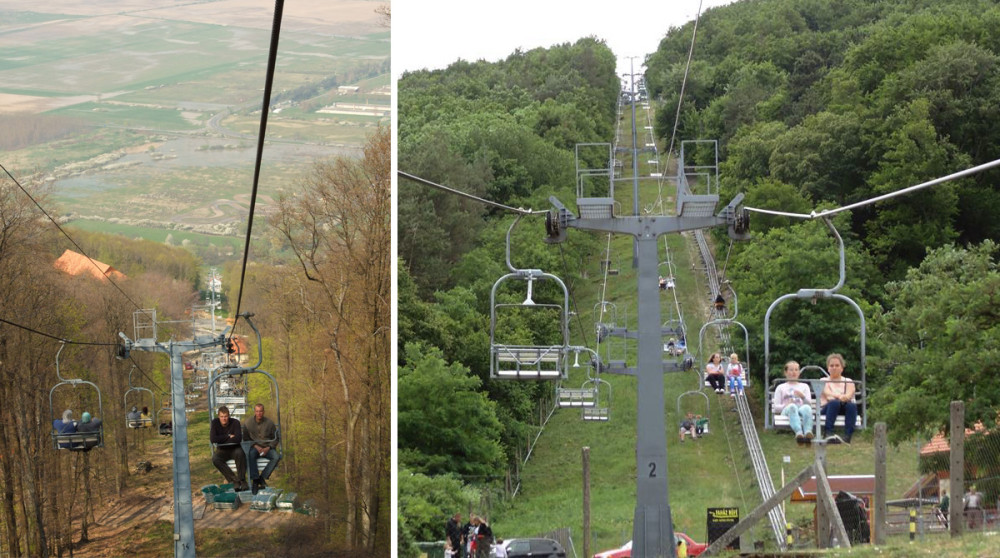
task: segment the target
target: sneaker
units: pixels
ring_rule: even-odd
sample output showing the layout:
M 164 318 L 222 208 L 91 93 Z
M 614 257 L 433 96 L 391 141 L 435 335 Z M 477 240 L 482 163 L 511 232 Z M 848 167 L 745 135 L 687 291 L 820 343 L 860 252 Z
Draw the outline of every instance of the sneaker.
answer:
M 806 442 L 807 443 L 811 443 L 814 437 L 814 432 L 810 431 L 805 434 Z
M 850 445 L 851 443 L 851 435 L 845 435 L 842 439 L 844 444 Z
M 740 389 L 739 394 L 741 397 L 745 395 L 743 390 L 741 390 Z
M 839 436 L 835 434 L 834 435 L 828 436 L 826 439 L 827 444 L 840 444 L 844 443 L 844 440 Z
M 252 479 L 252 484 L 251 491 L 253 495 L 257 494 L 260 488 L 260 481 L 256 479 L 254 479 L 253 481 Z
M 797 444 L 801 446 L 805 444 L 806 440 L 805 436 L 804 436 L 800 434 L 796 434 L 796 436 L 795 436 Z
M 732 392 L 731 391 L 730 396 L 735 398 L 736 396 L 736 392 Z

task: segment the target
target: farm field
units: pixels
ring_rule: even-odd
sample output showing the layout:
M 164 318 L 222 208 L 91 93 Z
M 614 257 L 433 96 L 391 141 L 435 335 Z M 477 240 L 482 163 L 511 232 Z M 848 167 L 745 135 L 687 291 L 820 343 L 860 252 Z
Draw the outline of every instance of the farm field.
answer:
M 148 3 L 54 1 L 28 11 L 22 2 L 0 0 L 0 119 L 12 133 L 0 139 L 0 162 L 21 182 L 43 186 L 53 210 L 68 222 L 81 221 L 83 227 L 118 232 L 136 228 L 178 235 L 178 231 L 237 237 L 245 224 L 259 132 L 273 4 L 252 0 L 229 0 L 151 8 Z M 290 192 L 319 161 L 356 154 L 370 132 L 389 121 L 389 33 L 376 12 L 377 1 L 296 2 L 284 10 L 259 187 L 258 210 L 265 215 L 281 192 Z M 347 114 L 324 114 L 319 109 L 340 104 L 379 109 Z M 31 131 L 40 119 L 54 132 L 47 135 Z

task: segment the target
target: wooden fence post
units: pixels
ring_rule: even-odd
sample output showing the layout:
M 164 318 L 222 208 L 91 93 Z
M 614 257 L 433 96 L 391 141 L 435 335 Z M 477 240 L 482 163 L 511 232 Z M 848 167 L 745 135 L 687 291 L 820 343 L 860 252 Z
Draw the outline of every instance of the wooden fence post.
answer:
M 590 448 L 585 446 L 582 450 L 583 495 L 583 557 L 591 557 L 590 544 L 590 535 L 591 531 L 590 518 L 590 473 L 589 456 Z
M 875 426 L 875 437 L 874 441 L 875 451 L 875 483 L 874 506 L 874 544 L 879 545 L 884 545 L 886 540 L 887 492 L 887 426 L 885 422 L 878 422 Z
M 964 401 L 952 401 L 950 407 L 950 477 L 949 488 L 950 492 L 949 519 L 949 529 L 952 537 L 961 536 L 964 529 L 964 512 L 962 502 L 962 498 L 964 494 L 964 443 L 965 439 L 964 412 Z

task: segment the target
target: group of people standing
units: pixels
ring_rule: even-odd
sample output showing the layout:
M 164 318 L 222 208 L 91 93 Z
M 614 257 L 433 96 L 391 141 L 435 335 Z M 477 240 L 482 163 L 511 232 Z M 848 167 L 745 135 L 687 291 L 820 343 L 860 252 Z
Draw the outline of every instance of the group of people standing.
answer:
M 498 544 L 494 549 L 494 536 L 491 528 L 482 518 L 476 515 L 471 515 L 468 523 L 461 525 L 462 515 L 456 512 L 446 523 L 446 529 L 445 554 L 446 558 L 489 558 L 493 556 L 502 557 L 506 556 L 502 544 Z M 501 539 L 496 543 L 502 543 Z

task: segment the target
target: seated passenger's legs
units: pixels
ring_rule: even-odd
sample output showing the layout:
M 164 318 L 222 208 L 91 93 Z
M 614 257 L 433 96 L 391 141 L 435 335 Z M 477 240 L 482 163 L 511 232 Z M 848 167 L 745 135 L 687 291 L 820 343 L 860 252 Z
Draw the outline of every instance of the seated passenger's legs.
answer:
M 845 420 L 845 432 L 846 440 L 850 441 L 850 440 L 855 429 L 857 417 L 857 407 L 856 403 L 852 401 L 847 402 L 842 404 L 842 408 L 844 412 Z
M 223 475 L 227 481 L 236 485 L 245 484 L 246 480 L 246 455 L 241 447 L 237 446 L 235 447 L 226 447 L 216 448 L 213 457 L 213 463 L 216 467 Z M 234 460 L 237 468 L 235 476 L 225 462 L 231 459 Z
M 813 407 L 809 405 L 802 405 L 798 407 L 798 413 L 802 423 L 802 430 L 804 435 L 809 434 L 813 429 Z
M 723 376 L 718 374 L 707 374 L 707 379 L 713 389 L 717 390 L 721 390 L 725 388 L 725 380 Z
M 248 465 L 251 480 L 257 480 L 259 477 L 266 481 L 270 476 L 278 462 L 278 454 L 274 449 L 270 449 L 262 455 L 256 449 L 252 448 L 249 451 L 249 457 L 250 461 Z M 264 458 L 268 459 L 268 463 L 265 467 L 263 471 L 258 471 L 258 467 L 257 462 L 258 458 Z
M 829 436 L 833 434 L 836 418 L 840 413 L 840 400 L 831 400 L 819 410 L 824 417 L 824 423 L 823 436 Z
M 788 418 L 790 429 L 797 435 L 805 434 L 802 428 L 802 422 L 797 408 L 793 405 L 787 405 L 780 414 Z

